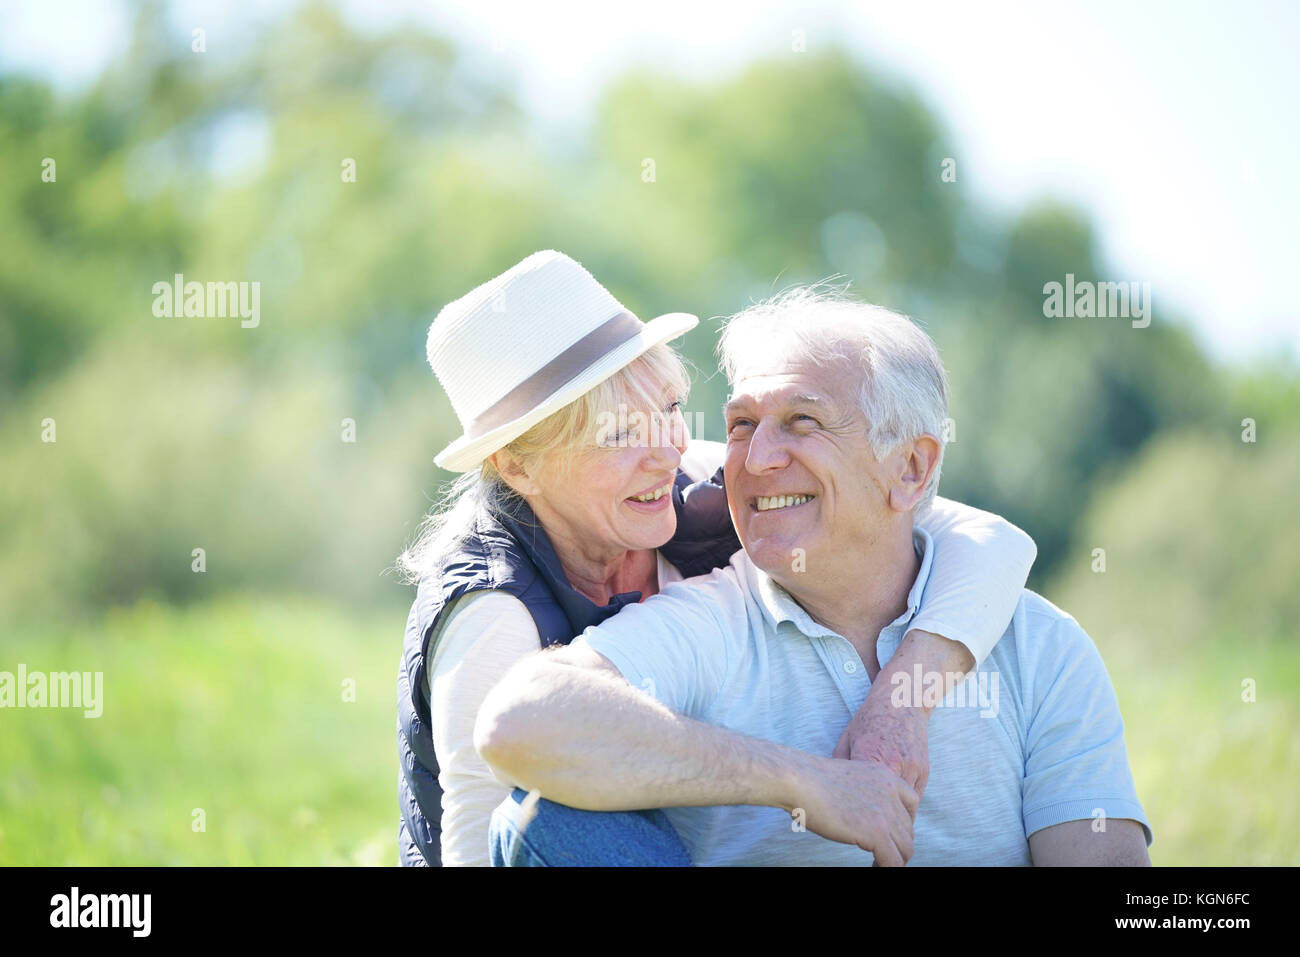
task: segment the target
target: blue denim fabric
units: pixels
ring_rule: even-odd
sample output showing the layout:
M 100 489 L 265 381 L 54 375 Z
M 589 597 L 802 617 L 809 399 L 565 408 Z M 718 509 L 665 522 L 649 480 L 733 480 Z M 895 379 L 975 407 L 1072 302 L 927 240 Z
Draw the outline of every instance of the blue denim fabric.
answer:
M 522 804 L 528 792 L 516 788 L 492 814 L 489 833 L 492 865 L 496 867 L 578 866 L 595 867 L 628 866 L 655 867 L 684 867 L 692 864 L 686 848 L 662 810 L 603 812 L 582 810 L 543 799 L 537 801 L 535 816 L 521 830 Z

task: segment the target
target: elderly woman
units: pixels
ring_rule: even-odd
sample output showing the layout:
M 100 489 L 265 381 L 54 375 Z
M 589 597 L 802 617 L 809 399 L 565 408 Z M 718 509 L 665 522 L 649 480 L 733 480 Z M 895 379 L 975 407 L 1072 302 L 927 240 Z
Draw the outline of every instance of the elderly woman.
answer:
M 739 547 L 720 482 L 721 444 L 688 440 L 680 407 L 689 386 L 682 361 L 668 343 L 696 325 L 696 317 L 672 313 L 642 324 L 574 260 L 552 251 L 536 253 L 442 310 L 428 332 L 428 358 L 462 425 L 463 434 L 434 459 L 443 468 L 465 473 L 400 562 L 419 588 L 408 621 L 399 678 L 400 852 L 404 866 L 489 864 L 488 830 L 492 812 L 512 791 L 492 774 L 473 746 L 474 719 L 487 693 L 516 661 L 549 645 L 563 644 L 626 606 L 723 565 Z M 931 534 L 937 554 L 918 617 L 890 667 L 964 674 L 985 657 L 1008 624 L 1036 550 L 1027 536 L 998 517 L 938 498 L 919 524 Z M 920 790 L 928 774 L 924 727 L 928 708 L 890 709 L 885 684 L 878 681 L 837 747 L 836 756 L 882 760 Z

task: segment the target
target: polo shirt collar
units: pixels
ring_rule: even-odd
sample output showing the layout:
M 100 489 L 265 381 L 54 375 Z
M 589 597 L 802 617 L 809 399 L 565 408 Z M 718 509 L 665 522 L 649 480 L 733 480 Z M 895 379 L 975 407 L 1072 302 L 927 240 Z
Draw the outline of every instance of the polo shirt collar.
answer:
M 775 630 L 783 622 L 791 622 L 804 636 L 831 635 L 838 634 L 815 621 L 784 588 L 750 561 L 751 574 L 753 578 L 755 595 L 764 615 Z M 906 626 L 918 613 L 931 570 L 933 554 L 933 541 L 928 532 L 918 526 L 913 527 L 913 546 L 922 563 L 907 597 L 907 608 L 887 627 Z

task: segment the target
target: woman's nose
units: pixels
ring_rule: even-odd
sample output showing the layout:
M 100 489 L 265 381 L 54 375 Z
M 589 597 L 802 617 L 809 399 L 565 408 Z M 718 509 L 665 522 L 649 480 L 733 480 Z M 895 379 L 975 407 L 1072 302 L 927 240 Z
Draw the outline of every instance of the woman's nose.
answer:
M 680 464 L 686 445 L 684 422 L 678 414 L 668 417 L 659 417 L 656 421 L 657 428 L 652 431 L 649 451 L 652 464 L 650 469 L 677 468 Z
M 670 442 L 683 456 L 690 441 L 690 435 L 685 415 L 677 408 L 670 420 Z
M 680 466 L 683 450 L 673 443 L 666 441 L 652 443 L 649 449 L 649 470 L 654 471 L 669 469 L 675 470 Z

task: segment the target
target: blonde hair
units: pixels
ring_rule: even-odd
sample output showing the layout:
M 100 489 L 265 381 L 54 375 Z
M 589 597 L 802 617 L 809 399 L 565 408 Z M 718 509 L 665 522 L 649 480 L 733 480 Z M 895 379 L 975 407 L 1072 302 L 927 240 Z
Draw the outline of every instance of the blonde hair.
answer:
M 598 435 L 620 408 L 659 411 L 665 392 L 671 390 L 678 400 L 684 401 L 690 384 L 684 360 L 672 346 L 661 342 L 569 404 L 544 419 L 504 447 L 531 476 L 545 470 L 562 477 L 599 448 Z M 404 582 L 415 583 L 439 569 L 444 557 L 472 533 L 478 515 L 484 510 L 494 514 L 521 498 L 488 458 L 477 468 L 464 473 L 441 490 L 439 503 L 426 515 L 416 533 L 414 542 L 397 558 L 397 569 Z

